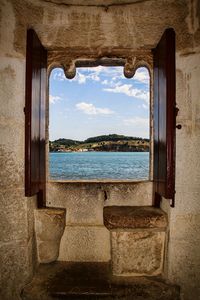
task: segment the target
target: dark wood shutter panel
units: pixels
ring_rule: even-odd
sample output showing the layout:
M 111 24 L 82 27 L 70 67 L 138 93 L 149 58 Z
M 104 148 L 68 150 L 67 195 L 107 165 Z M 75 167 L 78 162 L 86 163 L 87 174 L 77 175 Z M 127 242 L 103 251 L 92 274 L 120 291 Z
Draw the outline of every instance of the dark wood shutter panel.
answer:
M 47 52 L 44 47 L 43 47 L 34 30 L 30 29 L 27 33 L 27 42 L 26 65 L 26 93 L 25 116 L 25 196 L 31 196 L 38 194 L 40 198 L 40 202 L 44 202 L 45 194 L 46 170 L 45 166 L 46 164 L 45 136 L 46 118 L 46 99 L 47 77 Z
M 175 85 L 175 32 L 172 28 L 166 30 L 157 46 L 153 51 L 154 57 L 154 131 L 154 183 L 155 205 L 159 205 L 159 202 L 162 196 L 173 201 L 174 203 L 175 185 L 175 141 L 176 119 Z

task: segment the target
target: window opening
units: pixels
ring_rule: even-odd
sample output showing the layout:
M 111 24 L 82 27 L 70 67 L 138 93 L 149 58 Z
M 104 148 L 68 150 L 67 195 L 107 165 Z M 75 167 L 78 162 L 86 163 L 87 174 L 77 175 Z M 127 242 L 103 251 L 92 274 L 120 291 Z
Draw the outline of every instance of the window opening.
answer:
M 104 67 L 100 66 L 91 68 L 77 68 L 77 73 L 73 80 L 66 79 L 63 69 L 56 68 L 52 70 L 49 81 L 49 164 L 49 176 L 51 180 L 89 180 L 93 179 L 102 180 L 145 180 L 149 178 L 149 122 L 150 109 L 149 100 L 149 71 L 145 68 L 139 68 L 132 79 L 128 79 L 123 76 L 123 67 Z

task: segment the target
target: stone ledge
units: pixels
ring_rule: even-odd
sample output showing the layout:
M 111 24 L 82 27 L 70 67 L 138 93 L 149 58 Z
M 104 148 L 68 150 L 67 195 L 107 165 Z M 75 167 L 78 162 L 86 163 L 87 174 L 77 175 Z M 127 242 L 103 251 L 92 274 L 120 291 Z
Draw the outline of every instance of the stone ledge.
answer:
M 104 220 L 104 224 L 109 230 L 120 229 L 143 229 L 143 228 L 147 229 L 160 228 L 165 229 L 167 226 L 167 215 L 160 209 L 154 207 L 146 206 L 109 206 L 104 208 L 104 213 L 103 211 Z

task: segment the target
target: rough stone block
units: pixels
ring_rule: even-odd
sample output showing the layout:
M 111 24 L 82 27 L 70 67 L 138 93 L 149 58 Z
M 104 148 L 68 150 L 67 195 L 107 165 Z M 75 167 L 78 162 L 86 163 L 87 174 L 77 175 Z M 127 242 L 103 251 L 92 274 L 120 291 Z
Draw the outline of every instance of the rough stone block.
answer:
M 22 59 L 11 57 L 7 57 L 0 60 L 0 97 L 2 101 L 1 110 L 1 116 L 6 118 L 8 122 L 11 118 L 13 121 L 17 121 L 22 124 L 24 123 L 24 113 L 22 108 L 24 105 L 24 94 L 25 72 L 25 58 L 20 58 Z
M 180 241 L 184 241 L 191 242 L 191 244 L 195 242 L 200 242 L 200 234 L 199 236 L 200 228 L 200 214 L 195 214 L 189 213 L 191 214 L 185 214 L 173 216 L 173 219 L 171 219 L 170 230 L 170 239 L 176 240 L 177 242 Z
M 40 263 L 48 263 L 56 260 L 59 254 L 60 239 L 64 231 L 65 225 L 65 213 L 66 215 L 65 209 L 42 208 L 42 209 L 35 210 L 35 227 L 37 246 L 38 255 L 38 259 Z
M 199 199 L 200 191 L 200 186 L 198 182 L 198 185 L 194 186 L 188 185 L 188 184 L 177 186 L 176 190 L 175 205 L 175 210 L 171 210 L 169 200 L 163 198 L 162 201 L 161 206 L 164 211 L 169 215 L 170 222 L 171 224 L 171 221 L 175 222 L 176 217 L 182 215 L 186 215 L 186 219 L 188 214 L 188 216 L 191 215 L 197 216 L 195 215 L 200 214 L 200 203 Z
M 5 144 L 7 142 L 6 141 L 3 136 L 7 135 L 7 139 L 9 139 L 13 141 L 14 142 L 9 144 L 11 145 L 3 146 L 5 145 L 0 145 L 0 168 L 1 172 L 0 177 L 0 188 L 9 189 L 11 189 L 18 188 L 23 186 L 24 176 L 24 163 L 23 150 L 24 152 L 23 146 L 23 142 L 18 148 L 18 144 L 19 140 L 16 145 L 14 140 L 20 139 L 15 135 L 18 135 L 17 131 L 12 130 L 12 135 L 9 128 L 7 128 L 3 133 L 5 126 L 2 131 L 2 128 L 1 128 L 0 139 L 4 141 Z M 14 138 L 13 135 L 14 135 L 16 136 Z
M 74 223 L 79 225 L 84 224 L 103 225 L 103 194 L 99 187 L 94 184 L 80 183 L 76 182 L 72 183 L 58 182 L 49 183 L 48 188 L 48 205 L 58 207 L 65 207 L 67 210 L 67 224 L 72 224 Z
M 0 243 L 0 264 L 1 268 L 0 285 L 0 299 L 5 300 L 20 300 L 20 292 L 22 288 L 26 283 L 29 278 L 30 280 L 30 273 L 32 273 L 32 266 L 29 261 L 28 256 L 28 246 L 27 241 L 15 241 L 7 243 Z
M 165 229 L 167 225 L 167 215 L 160 209 L 152 207 L 126 206 L 109 206 L 104 208 L 104 224 L 108 229 L 127 228 L 125 229 L 152 228 L 160 228 Z
M 186 239 L 175 241 L 177 240 L 170 240 L 169 243 L 168 264 L 169 262 L 168 272 L 168 276 L 169 280 L 179 285 L 181 285 L 181 289 L 182 299 L 200 299 L 200 287 L 199 283 L 200 273 L 200 257 L 199 244 L 199 240 L 194 240 L 191 235 L 191 239 Z
M 128 182 L 113 184 L 107 184 L 104 189 L 103 187 L 101 188 L 106 190 L 107 195 L 107 199 L 105 202 L 105 206 L 117 205 L 119 206 L 138 205 L 136 206 L 152 205 L 152 182 L 148 181 L 143 182 L 141 181 L 137 181 L 139 182 L 134 182 L 126 183 Z
M 14 189 L 16 190 L 1 190 L 0 198 L 1 208 L 0 212 L 1 228 L 0 241 L 9 242 L 7 241 L 18 240 L 28 238 L 27 217 L 27 210 L 26 203 L 27 199 L 23 196 L 23 191 L 18 189 Z
M 199 187 L 200 175 L 199 171 L 200 167 L 200 162 L 198 153 L 200 145 L 200 134 L 194 134 L 193 129 L 197 122 L 191 123 L 190 128 L 191 132 L 186 134 L 186 128 L 184 128 L 186 121 L 181 119 L 180 123 L 184 125 L 181 131 L 177 136 L 177 141 L 176 154 L 179 159 L 176 162 L 176 186 L 182 188 L 182 187 L 187 189 L 187 187 L 193 190 Z M 190 142 L 188 144 L 188 138 Z
M 86 261 L 90 262 L 94 261 L 99 262 L 105 262 L 110 260 L 110 235 L 108 230 L 103 226 L 66 226 L 65 231 L 61 240 L 60 252 L 58 260 L 63 261 Z
M 147 230 L 142 231 L 131 231 L 125 232 L 123 231 L 111 232 L 112 248 L 112 271 L 114 275 L 129 276 L 152 276 L 160 274 L 162 271 L 164 250 L 165 234 L 164 232 L 154 232 Z
M 49 263 L 57 260 L 59 253 L 60 240 L 49 240 L 43 241 L 37 240 L 37 247 L 38 255 L 38 259 L 40 263 Z

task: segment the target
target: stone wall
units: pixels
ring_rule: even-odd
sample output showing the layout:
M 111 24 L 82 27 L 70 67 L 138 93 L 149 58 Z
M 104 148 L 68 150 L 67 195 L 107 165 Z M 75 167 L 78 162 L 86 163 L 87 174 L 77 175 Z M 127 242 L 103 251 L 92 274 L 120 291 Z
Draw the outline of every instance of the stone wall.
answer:
M 61 242 L 59 260 L 66 261 L 110 261 L 110 234 L 103 224 L 103 207 L 113 205 L 152 205 L 152 183 L 150 182 L 127 183 L 85 182 L 61 182 L 49 182 L 48 187 L 48 198 L 47 205 L 51 207 L 57 207 L 66 208 L 66 227 Z
M 200 88 L 199 84 L 200 72 L 200 54 L 198 49 L 194 49 L 192 54 L 179 53 L 176 58 L 177 64 L 177 104 L 180 110 L 177 120 L 178 124 L 182 124 L 182 129 L 177 131 L 176 154 L 176 189 L 175 208 L 169 208 L 169 204 L 163 199 L 163 208 L 169 213 L 169 222 L 170 226 L 167 265 L 166 273 L 169 279 L 183 287 L 182 291 L 184 299 L 200 299 L 200 238 L 199 234 L 200 230 L 200 171 L 199 149 L 200 145 Z
M 28 199 L 24 197 L 24 114 L 23 110 L 25 103 L 25 59 L 24 54 L 18 52 L 14 45 L 16 23 L 13 6 L 9 1 L 1 1 L 0 6 L 0 90 L 0 187 L 1 191 L 0 196 L 0 267 L 1 271 L 0 282 L 0 298 L 5 300 L 18 299 L 21 288 L 32 278 L 34 266 L 37 264 L 36 257 L 33 222 L 33 210 L 37 204 L 34 197 Z
M 188 34 L 193 35 L 193 42 L 183 45 L 176 54 L 176 64 L 177 70 L 176 75 L 177 85 L 176 89 L 177 97 L 177 105 L 179 109 L 177 120 L 177 124 L 182 124 L 182 130 L 177 130 L 176 141 L 176 187 L 175 208 L 170 208 L 168 202 L 163 198 L 162 208 L 167 211 L 169 215 L 169 226 L 170 224 L 168 251 L 166 267 L 166 276 L 173 282 L 182 286 L 182 299 L 200 299 L 200 252 L 199 241 L 200 219 L 200 204 L 199 200 L 200 190 L 200 174 L 199 170 L 200 166 L 199 154 L 200 140 L 200 103 L 199 99 L 200 91 L 199 81 L 200 75 L 200 1 L 188 1 L 188 14 L 185 20 Z
M 174 27 L 177 37 L 177 105 L 180 109 L 178 119 L 182 126 L 181 131 L 177 130 L 176 199 L 176 208 L 170 208 L 168 202 L 163 199 L 162 207 L 168 212 L 170 221 L 169 246 L 166 262 L 166 275 L 172 282 L 182 285 L 183 300 L 200 298 L 199 283 L 200 258 L 199 254 L 198 239 L 200 211 L 199 162 L 198 150 L 200 146 L 199 106 L 200 48 L 200 2 L 196 0 L 150 0 L 122 6 L 78 6 L 58 4 L 62 2 L 70 4 L 70 0 L 61 1 L 29 0 L 0 0 L 0 62 L 1 69 L 0 108 L 1 114 L 0 118 L 1 132 L 0 146 L 1 160 L 1 214 L 0 223 L 2 230 L 0 246 L 1 252 L 2 291 L 3 299 L 16 299 L 21 286 L 31 277 L 34 263 L 33 209 L 35 205 L 35 199 L 25 199 L 24 194 L 24 123 L 23 107 L 25 103 L 24 94 L 26 31 L 28 27 L 34 27 L 45 47 L 50 51 L 56 50 L 65 52 L 74 51 L 81 53 L 93 52 L 100 56 L 103 52 L 111 55 L 113 51 L 147 50 L 153 48 L 157 43 L 165 28 Z M 78 0 L 72 2 L 78 4 Z

